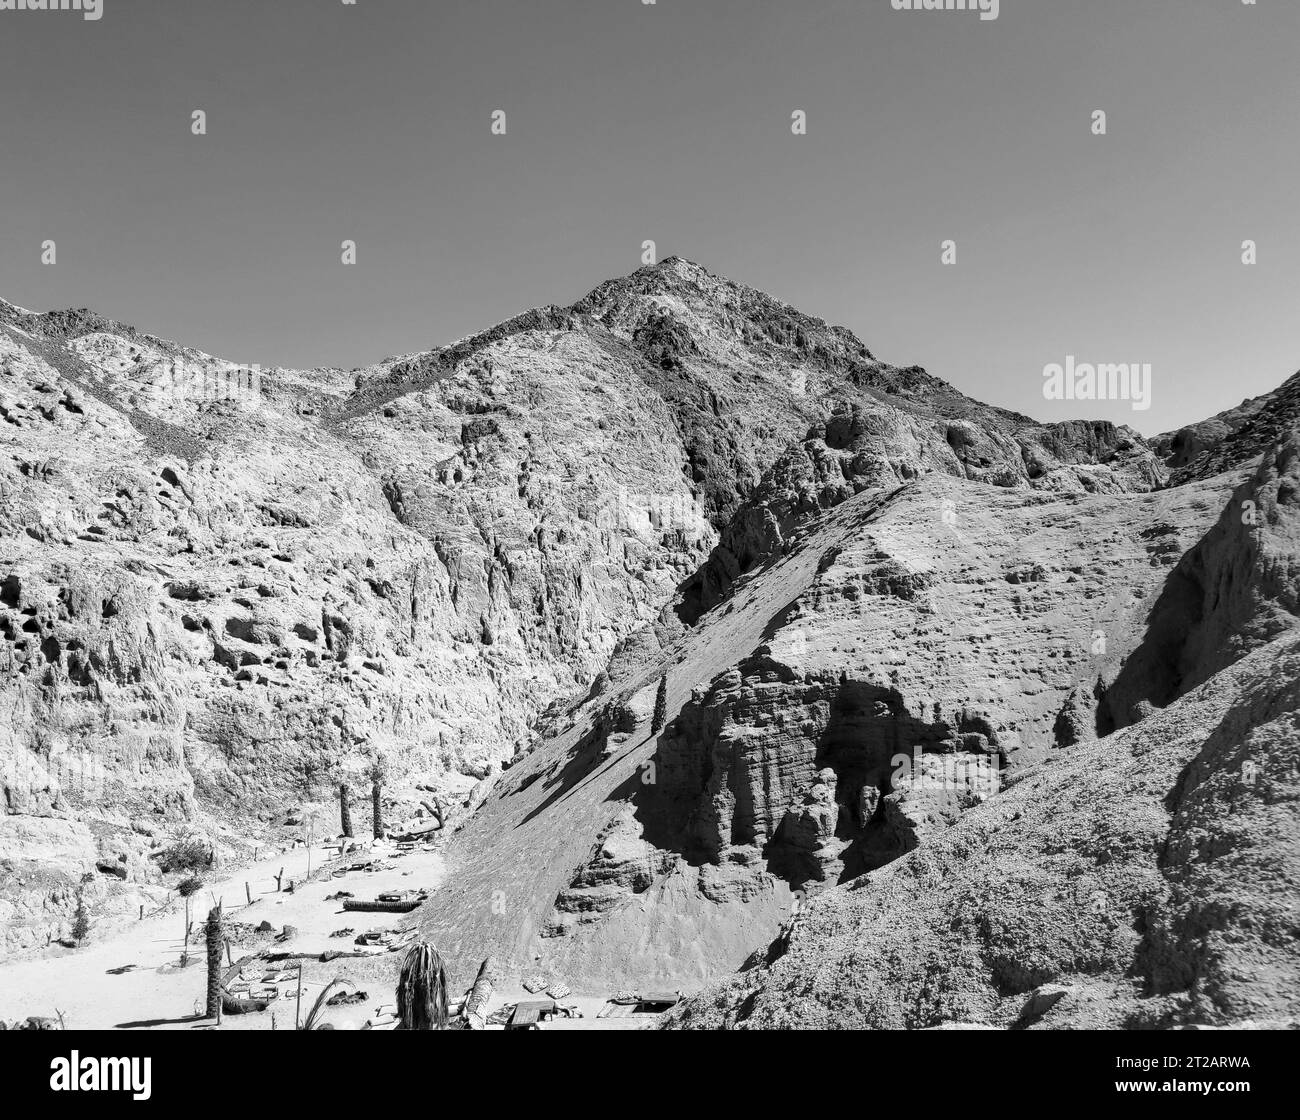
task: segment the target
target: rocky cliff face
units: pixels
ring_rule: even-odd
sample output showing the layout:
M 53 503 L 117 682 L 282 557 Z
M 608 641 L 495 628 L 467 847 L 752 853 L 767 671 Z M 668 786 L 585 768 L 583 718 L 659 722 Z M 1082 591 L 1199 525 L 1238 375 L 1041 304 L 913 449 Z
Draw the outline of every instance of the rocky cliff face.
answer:
M 1142 498 L 1125 512 L 1150 550 L 1146 595 L 1139 566 L 1119 576 L 1136 625 L 1107 621 L 1098 632 L 1114 637 L 1093 688 L 1075 688 L 1053 725 L 1054 740 L 1024 768 L 1010 754 L 994 796 L 979 787 L 952 811 L 964 777 L 930 782 L 930 793 L 917 798 L 917 777 L 881 797 L 876 826 L 894 846 L 846 870 L 844 888 L 817 893 L 746 971 L 694 1000 L 672 1022 L 681 1026 L 918 1028 L 959 1022 L 1009 1027 L 1161 1027 L 1185 1023 L 1292 1022 L 1300 1005 L 1300 957 L 1293 911 L 1300 856 L 1296 809 L 1300 777 L 1296 679 L 1300 576 L 1300 437 L 1294 434 L 1211 498 L 1223 511 L 1210 522 L 1196 506 L 1212 496 L 1204 485 Z M 838 845 L 824 826 L 808 872 L 840 867 L 843 839 L 872 840 L 841 827 Z M 771 787 L 735 767 L 751 768 L 747 751 L 731 756 L 733 784 L 752 791 Z M 999 701 L 1015 694 L 1017 672 L 1004 660 Z M 937 748 L 944 761 L 961 759 L 961 741 Z M 929 753 L 924 729 L 909 727 L 906 735 Z M 843 766 L 824 779 L 831 791 L 843 787 Z M 1052 673 L 1036 665 L 1033 676 L 1050 688 Z M 1098 532 L 1101 545 L 1114 556 L 1116 539 Z M 1190 533 L 1180 541 L 1166 536 L 1176 524 Z M 1084 542 L 1073 542 L 1069 555 L 1086 558 Z M 818 756 L 833 765 L 842 748 Z M 805 834 L 786 831 L 785 847 Z M 1107 525 L 1094 510 L 1094 532 Z
M 601 287 L 571 307 L 540 309 L 449 347 L 356 370 L 247 370 L 83 311 L 37 315 L 0 302 L 0 650 L 4 816 L 0 821 L 5 947 L 41 944 L 61 927 L 81 875 L 91 871 L 103 907 L 132 910 L 162 889 L 151 852 L 182 825 L 225 822 L 216 845 L 274 836 L 285 809 L 326 796 L 331 782 L 358 779 L 368 757 L 384 752 L 408 775 L 456 793 L 535 740 L 537 718 L 552 702 L 586 691 L 623 643 L 652 659 L 682 624 L 659 616 L 682 582 L 694 576 L 774 461 L 840 410 L 878 406 L 881 388 L 951 408 L 976 407 L 925 374 L 883 366 L 849 333 L 675 259 Z M 959 469 L 937 432 L 925 432 L 950 471 Z
M 1263 454 L 1287 438 L 1300 422 L 1300 372 L 1270 393 L 1244 401 L 1238 406 L 1203 421 L 1157 437 L 1151 444 L 1170 469 L 1174 484 L 1212 476 L 1229 468 Z
M 772 563 L 740 580 L 729 597 L 675 642 L 662 666 L 644 666 L 622 689 L 575 706 L 557 735 L 498 781 L 492 797 L 452 845 L 467 859 L 427 922 L 457 957 L 488 943 L 510 960 L 540 960 L 574 982 L 693 984 L 745 960 L 744 939 L 764 924 L 775 935 L 793 903 L 922 850 L 969 810 L 996 799 L 1015 776 L 1106 738 L 1117 724 L 1137 722 L 1191 683 L 1170 678 L 1201 639 L 1166 640 L 1150 624 L 1206 546 L 1235 516 L 1240 471 L 1203 486 L 1159 493 L 1105 496 L 980 487 L 936 473 L 886 492 L 865 492 L 811 519 Z M 648 706 L 660 672 L 667 676 L 670 720 L 653 735 Z M 1279 628 L 1241 643 L 1253 649 L 1294 616 L 1275 601 Z
M 930 857 L 1018 790 L 1054 791 L 1078 759 L 1141 746 L 1149 722 L 1249 662 L 1260 681 L 1296 625 L 1295 447 L 1273 437 L 1291 429 L 1282 403 L 1265 402 L 1212 459 L 1188 474 L 1182 451 L 1101 422 L 1046 425 L 972 401 L 923 371 L 882 364 L 854 336 L 676 258 L 603 286 L 568 308 L 542 308 L 452 346 L 354 371 L 261 371 L 253 386 L 229 365 L 80 312 L 40 317 L 0 304 L 0 416 L 6 436 L 0 602 L 5 817 L 0 818 L 1 897 L 10 949 L 45 940 L 88 868 L 109 909 L 157 892 L 156 844 L 189 821 L 230 847 L 260 835 L 384 753 L 400 778 L 459 796 L 482 779 L 446 848 L 452 877 L 419 919 L 466 981 L 489 952 L 526 971 L 550 970 L 574 985 L 700 985 L 738 966 L 790 925 Z M 688 1013 L 738 1025 L 803 957 L 767 949 L 765 963 Z M 977 984 L 1007 994 L 997 970 L 972 985 L 971 1006 L 1002 1017 Z M 811 995 L 804 1021 L 851 1020 L 852 1015 Z M 1134 778 L 1148 816 L 1166 770 Z M 1014 858 L 1053 875 L 1028 838 L 1015 836 Z M 821 953 L 818 926 L 799 925 L 808 960 Z M 1168 911 L 1168 939 L 1185 938 L 1190 919 Z M 919 939 L 942 914 L 913 905 Z M 951 1014 L 915 1004 L 913 1026 Z M 1063 971 L 1052 963 L 1021 977 L 1038 983 Z M 1168 975 L 1197 967 L 1181 949 Z
M 487 804 L 452 843 L 465 862 L 424 924 L 458 958 L 488 952 L 589 985 L 696 984 L 747 959 L 743 943 L 762 927 L 790 942 L 790 916 L 919 860 L 973 812 L 986 813 L 1029 775 L 1045 775 L 1036 790 L 1051 803 L 1066 760 L 1151 741 L 1144 723 L 1250 657 L 1266 685 L 1296 620 L 1295 444 L 1271 438 L 1290 431 L 1285 414 L 1268 407 L 1207 475 L 1165 487 L 1166 459 L 1133 433 L 1094 423 L 1044 427 L 982 407 L 893 370 L 852 377 L 857 392 L 829 402 L 826 417 L 780 453 L 721 530 L 717 548 L 674 598 L 665 657 L 624 648 L 609 666 L 610 688 L 561 712 L 539 748 L 498 781 Z M 1166 1003 L 1107 1009 L 1108 1022 L 1239 1018 L 1244 1002 L 1214 1009 L 1168 987 Z M 750 974 L 695 1001 L 683 1021 L 741 1023 L 767 975 Z M 918 909 L 912 900 L 889 914 L 897 922 L 911 904 L 920 936 L 941 940 L 946 916 Z M 1069 971 L 1054 961 L 1019 975 L 1017 1010 L 1032 988 Z M 1285 892 L 1296 853 L 1285 845 L 1249 856 L 1256 864 L 1292 860 L 1291 870 L 1259 890 Z M 805 1023 L 871 1022 L 812 999 Z M 657 680 L 668 681 L 668 724 L 657 731 L 649 717 Z M 839 983 L 858 1000 L 851 938 Z M 1018 838 L 1011 858 L 1038 867 L 1041 858 Z M 948 1011 L 909 1012 L 908 1025 L 933 1025 Z M 822 953 L 821 933 L 807 933 L 805 963 Z M 801 990 L 810 975 L 791 966 L 789 990 Z M 1201 749 L 1194 717 L 1182 750 Z M 979 981 L 1005 998 L 1005 976 Z M 1229 675 L 1223 695 L 1254 686 Z M 1288 990 L 1259 1015 L 1292 1006 Z M 1128 967 L 1113 945 L 1104 969 Z M 866 983 L 885 984 L 887 963 Z M 1217 929 L 1234 938 L 1235 917 Z
M 1083 744 L 1024 774 L 998 796 L 973 808 L 906 858 L 814 898 L 746 969 L 696 997 L 670 1018 L 670 1027 L 759 1029 L 846 1028 L 911 1029 L 958 1025 L 1030 1029 L 1152 1029 L 1187 1024 L 1276 1026 L 1294 1023 L 1300 1002 L 1300 965 L 1294 909 L 1300 842 L 1296 822 L 1300 647 L 1293 633 L 1252 653 L 1166 709 L 1113 736 Z
M 549 703 L 587 688 L 622 640 L 644 630 L 717 541 L 715 525 L 759 472 L 766 444 L 783 445 L 820 413 L 818 402 L 795 395 L 779 372 L 747 385 L 743 409 L 718 399 L 722 375 L 710 355 L 696 355 L 696 379 L 676 357 L 659 293 L 709 274 L 679 261 L 605 288 L 571 311 L 536 312 L 442 351 L 390 360 L 365 370 L 245 370 L 84 312 L 37 315 L 0 304 L 0 422 L 7 444 L 0 477 L 3 696 L 4 828 L 15 835 L 3 888 L 8 945 L 43 943 L 68 908 L 76 875 L 104 860 L 127 868 L 131 887 L 156 887 L 147 856 L 151 840 L 213 813 L 230 822 L 232 841 L 357 771 L 376 750 L 430 783 L 464 774 L 480 779 L 529 740 L 532 724 Z M 753 370 L 727 370 L 737 384 Z

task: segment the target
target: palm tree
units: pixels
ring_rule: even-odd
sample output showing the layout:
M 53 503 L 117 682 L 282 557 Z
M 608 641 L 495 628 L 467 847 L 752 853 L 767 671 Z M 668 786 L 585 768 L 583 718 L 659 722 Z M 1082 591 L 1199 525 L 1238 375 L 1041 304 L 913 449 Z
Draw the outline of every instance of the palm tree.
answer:
M 376 751 L 367 769 L 367 775 L 372 783 L 372 823 L 373 835 L 376 840 L 384 838 L 384 831 L 382 812 L 382 788 L 389 775 L 390 769 L 386 755 Z
M 203 887 L 203 880 L 195 875 L 190 875 L 177 884 L 176 890 L 185 900 L 185 932 L 182 944 L 181 964 L 183 968 L 188 964 L 188 942 L 192 926 L 191 915 L 191 897 Z
M 396 994 L 399 1030 L 441 1030 L 446 1028 L 448 1017 L 445 966 L 438 952 L 424 940 L 418 940 L 408 951 L 404 959 Z
M 207 961 L 207 1018 L 220 1019 L 221 999 L 221 952 L 223 941 L 222 918 L 222 908 L 219 904 L 210 910 L 206 927 Z
M 347 838 L 353 838 L 353 833 L 350 806 L 349 790 L 346 782 L 341 782 L 339 786 L 341 825 L 342 835 Z

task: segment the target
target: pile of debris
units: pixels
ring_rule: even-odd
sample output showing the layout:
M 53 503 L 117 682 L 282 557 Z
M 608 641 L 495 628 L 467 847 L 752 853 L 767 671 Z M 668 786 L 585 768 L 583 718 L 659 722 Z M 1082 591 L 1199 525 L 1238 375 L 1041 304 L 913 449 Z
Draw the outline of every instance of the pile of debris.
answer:
M 245 957 L 228 968 L 222 976 L 221 993 L 223 1013 L 233 1015 L 263 1012 L 274 1002 L 288 994 L 296 994 L 296 986 L 292 993 L 283 992 L 282 985 L 298 980 L 298 971 L 276 968 L 258 957 Z
M 61 1030 L 65 1029 L 61 1015 L 58 1019 L 46 1017 L 36 1016 L 31 1016 L 26 1019 L 7 1023 L 0 1019 L 0 1030 L 31 1031 L 40 1031 Z
M 572 1019 L 583 1018 L 583 1014 L 576 1005 L 565 1005 L 550 999 L 506 1004 L 491 1015 L 486 1021 L 492 1025 L 501 1025 L 507 1030 L 520 1030 L 537 1029 L 540 1025 L 556 1019 Z
M 390 891 L 381 893 L 373 900 L 348 898 L 344 900 L 342 908 L 346 911 L 407 913 L 415 909 L 427 899 L 430 893 L 427 889 Z
M 633 1016 L 656 1016 L 668 1011 L 682 1001 L 681 992 L 616 992 L 609 999 L 596 1018 L 621 1018 Z
M 372 930 L 356 936 L 354 942 L 361 952 L 375 954 L 400 951 L 405 948 L 415 939 L 416 931 L 413 927 L 405 930 Z

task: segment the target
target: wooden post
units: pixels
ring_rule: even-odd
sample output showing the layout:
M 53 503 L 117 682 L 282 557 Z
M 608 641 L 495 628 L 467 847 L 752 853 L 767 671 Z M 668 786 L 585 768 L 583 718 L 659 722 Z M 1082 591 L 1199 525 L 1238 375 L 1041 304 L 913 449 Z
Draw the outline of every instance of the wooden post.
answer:
M 251 895 L 251 888 L 247 880 L 245 884 L 247 904 L 251 906 L 253 901 Z
M 277 884 L 277 892 L 282 891 L 282 883 L 284 872 L 284 867 L 282 867 L 277 875 L 275 876 Z
M 300 961 L 298 965 L 297 990 L 297 994 L 295 1012 L 295 1030 L 300 1029 L 300 1012 L 302 993 L 302 964 Z
M 139 920 L 143 921 L 144 917 L 144 906 L 142 903 L 139 908 Z

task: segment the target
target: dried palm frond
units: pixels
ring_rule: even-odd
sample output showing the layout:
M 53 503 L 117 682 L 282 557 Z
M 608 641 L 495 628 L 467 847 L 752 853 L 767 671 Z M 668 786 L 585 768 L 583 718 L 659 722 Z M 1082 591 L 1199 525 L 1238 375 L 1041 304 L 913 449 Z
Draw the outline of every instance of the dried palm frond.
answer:
M 421 939 L 411 947 L 404 958 L 396 994 L 399 1024 L 398 1030 L 441 1030 L 446 1028 L 448 1019 L 445 966 L 437 950 Z
M 326 1005 L 332 993 L 338 989 L 351 988 L 355 990 L 356 984 L 349 979 L 341 977 L 330 982 L 317 997 L 301 1029 L 306 1030 L 313 1030 L 318 1029 L 317 1022 Z

